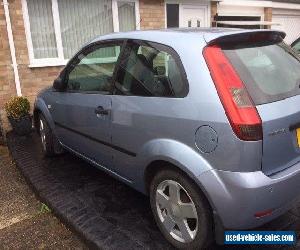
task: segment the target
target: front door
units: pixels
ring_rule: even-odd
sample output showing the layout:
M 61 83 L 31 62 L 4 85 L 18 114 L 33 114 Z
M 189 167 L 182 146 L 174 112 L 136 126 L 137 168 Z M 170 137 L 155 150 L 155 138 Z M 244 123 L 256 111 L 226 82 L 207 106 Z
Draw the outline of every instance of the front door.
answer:
M 207 16 L 208 18 L 208 10 L 207 6 L 203 5 L 181 5 L 180 14 L 180 27 L 188 27 L 192 28 L 203 27 L 208 27 Z
M 66 69 L 65 80 L 67 87 L 64 92 L 54 92 L 55 97 L 52 101 L 52 108 L 51 112 L 54 119 L 57 134 L 60 141 L 67 147 L 107 168 L 112 168 L 111 127 L 111 94 L 113 87 L 112 79 L 119 52 L 122 44 L 118 43 L 109 43 L 97 45 L 88 48 L 78 55 Z

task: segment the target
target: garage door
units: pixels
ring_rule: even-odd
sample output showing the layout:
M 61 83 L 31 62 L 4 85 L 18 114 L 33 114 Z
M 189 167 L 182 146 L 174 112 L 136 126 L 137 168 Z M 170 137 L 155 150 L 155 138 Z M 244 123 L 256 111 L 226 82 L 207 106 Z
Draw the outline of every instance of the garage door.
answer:
M 287 36 L 286 35 L 285 41 L 290 44 L 300 36 L 300 11 L 291 10 L 287 10 L 273 9 L 273 16 L 272 21 L 281 25 L 273 25 L 272 28 L 274 29 L 278 29 L 283 31 L 286 32 Z

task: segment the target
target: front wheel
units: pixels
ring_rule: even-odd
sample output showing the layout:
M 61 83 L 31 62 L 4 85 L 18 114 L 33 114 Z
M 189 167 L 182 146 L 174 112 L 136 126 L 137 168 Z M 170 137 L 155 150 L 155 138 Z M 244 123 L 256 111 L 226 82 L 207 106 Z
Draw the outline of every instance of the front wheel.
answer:
M 40 115 L 39 118 L 39 133 L 41 141 L 42 147 L 43 152 L 45 156 L 53 156 L 59 154 L 63 152 L 63 150 L 53 133 L 46 120 L 43 115 Z
M 212 236 L 212 219 L 210 208 L 205 198 L 197 186 L 193 182 L 192 180 L 179 172 L 167 169 L 159 172 L 152 181 L 150 188 L 150 201 L 155 220 L 162 233 L 171 244 L 177 248 L 184 249 L 202 249 L 210 245 Z

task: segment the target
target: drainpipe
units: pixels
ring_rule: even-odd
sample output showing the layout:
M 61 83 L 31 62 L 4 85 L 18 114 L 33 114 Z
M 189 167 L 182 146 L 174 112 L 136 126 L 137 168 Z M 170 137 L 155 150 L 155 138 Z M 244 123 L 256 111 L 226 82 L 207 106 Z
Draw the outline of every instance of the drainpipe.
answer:
M 20 96 L 22 96 L 20 81 L 19 77 L 18 66 L 16 59 L 15 47 L 14 42 L 13 36 L 11 23 L 9 11 L 8 4 L 7 0 L 3 0 L 3 1 L 5 16 L 7 27 L 8 38 L 11 56 L 12 61 L 12 65 L 14 73 L 15 82 L 17 95 Z

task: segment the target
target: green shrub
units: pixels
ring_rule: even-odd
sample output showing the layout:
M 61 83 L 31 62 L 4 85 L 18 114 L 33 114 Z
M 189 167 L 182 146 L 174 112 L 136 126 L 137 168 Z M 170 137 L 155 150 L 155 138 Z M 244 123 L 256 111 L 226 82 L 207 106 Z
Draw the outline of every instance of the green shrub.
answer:
M 18 119 L 29 114 L 30 108 L 30 104 L 27 98 L 23 97 L 12 97 L 5 105 L 5 109 L 8 117 L 15 119 Z

